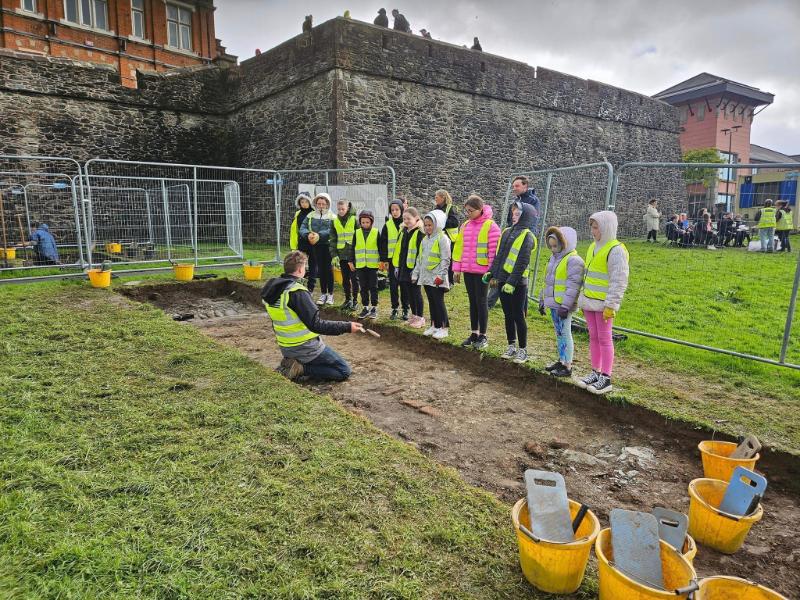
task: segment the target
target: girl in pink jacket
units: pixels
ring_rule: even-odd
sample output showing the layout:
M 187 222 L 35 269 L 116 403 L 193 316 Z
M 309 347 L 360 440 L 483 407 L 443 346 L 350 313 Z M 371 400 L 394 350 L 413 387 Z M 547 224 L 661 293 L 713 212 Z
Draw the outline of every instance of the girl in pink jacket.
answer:
M 471 195 L 465 203 L 465 211 L 467 219 L 460 229 L 455 242 L 452 258 L 453 262 L 454 282 L 461 283 L 462 275 L 468 295 L 470 308 L 471 335 L 462 343 L 462 347 L 470 347 L 479 350 L 487 347 L 488 306 L 487 302 L 488 284 L 482 281 L 482 277 L 488 270 L 494 258 L 501 231 L 497 224 L 492 220 L 493 210 L 479 195 Z

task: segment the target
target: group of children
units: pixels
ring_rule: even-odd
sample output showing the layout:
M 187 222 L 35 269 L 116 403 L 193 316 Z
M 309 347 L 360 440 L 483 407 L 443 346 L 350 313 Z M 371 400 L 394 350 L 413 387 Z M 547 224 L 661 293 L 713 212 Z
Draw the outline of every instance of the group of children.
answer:
M 338 200 L 335 216 L 331 211 L 331 199 L 327 194 L 299 195 L 291 236 L 292 249 L 304 250 L 309 256 L 308 290 L 313 291 L 318 276 L 321 290 L 317 304 L 333 304 L 333 265 L 340 267 L 345 298 L 342 308 L 356 314 L 359 289 L 362 307 L 358 319 L 377 319 L 378 271 L 388 272 L 393 321 L 400 318 L 413 328 L 425 328 L 423 289 L 428 301 L 431 322 L 422 335 L 442 340 L 448 337 L 450 326 L 445 296 L 453 284 L 464 283 L 468 295 L 471 333 L 460 345 L 478 350 L 488 347 L 488 288 L 497 288 L 504 315 L 508 347 L 501 357 L 520 364 L 528 361 L 527 338 L 528 279 L 538 241 L 534 232 L 537 215 L 533 205 L 515 201 L 511 211 L 511 224 L 503 230 L 493 221 L 493 209 L 477 195 L 471 195 L 464 204 L 465 221 L 460 224 L 449 193 L 439 189 L 435 194 L 436 207 L 421 218 L 418 211 L 399 200 L 391 201 L 387 221 L 379 231 L 372 211 L 364 210 L 357 216 L 348 200 Z M 592 373 L 576 381 L 579 386 L 599 395 L 610 391 L 614 356 L 612 325 L 628 283 L 628 251 L 616 238 L 617 218 L 614 212 L 600 211 L 589 218 L 593 241 L 583 259 L 577 253 L 577 233 L 570 227 L 549 227 L 544 236 L 551 254 L 538 304 L 540 315 L 549 313 L 555 330 L 559 359 L 545 369 L 556 377 L 571 377 L 574 349 L 571 327 L 572 314 L 582 308 L 588 327 Z

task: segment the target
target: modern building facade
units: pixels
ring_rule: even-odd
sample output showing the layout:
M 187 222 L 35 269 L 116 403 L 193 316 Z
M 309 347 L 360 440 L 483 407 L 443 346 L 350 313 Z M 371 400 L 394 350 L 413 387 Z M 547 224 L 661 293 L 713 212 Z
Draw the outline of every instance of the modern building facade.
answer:
M 16 51 L 61 57 L 113 66 L 119 71 L 121 82 L 128 87 L 136 87 L 136 70 L 158 72 L 178 67 L 186 67 L 211 63 L 235 64 L 237 58 L 228 55 L 215 35 L 213 0 L 0 0 L 0 47 Z

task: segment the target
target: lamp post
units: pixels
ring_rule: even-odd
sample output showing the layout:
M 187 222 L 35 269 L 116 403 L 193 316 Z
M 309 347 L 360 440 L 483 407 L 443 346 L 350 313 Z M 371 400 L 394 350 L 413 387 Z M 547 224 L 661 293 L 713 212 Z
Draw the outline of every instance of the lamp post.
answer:
M 741 128 L 741 125 L 734 125 L 733 127 L 721 129 L 720 131 L 726 135 L 729 139 L 728 160 L 727 159 L 728 164 L 733 164 L 732 149 L 732 140 L 733 134 Z M 731 209 L 729 205 L 731 193 L 731 183 L 732 169 L 728 167 L 726 182 L 726 195 L 729 199 L 726 205 L 726 211 Z

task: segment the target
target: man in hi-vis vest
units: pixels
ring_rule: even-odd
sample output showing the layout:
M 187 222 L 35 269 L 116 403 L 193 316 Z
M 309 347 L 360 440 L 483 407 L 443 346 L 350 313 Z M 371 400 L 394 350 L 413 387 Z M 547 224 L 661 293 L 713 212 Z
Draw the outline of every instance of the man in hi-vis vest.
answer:
M 323 342 L 320 335 L 341 335 L 347 333 L 363 332 L 363 326 L 358 322 L 322 320 L 319 309 L 302 281 L 306 273 L 308 258 L 304 252 L 292 251 L 284 258 L 284 272 L 281 276 L 268 280 L 261 293 L 263 303 L 272 321 L 272 325 L 283 359 L 277 370 L 291 381 L 303 376 L 321 380 L 344 381 L 351 375 L 351 367 L 341 356 Z

